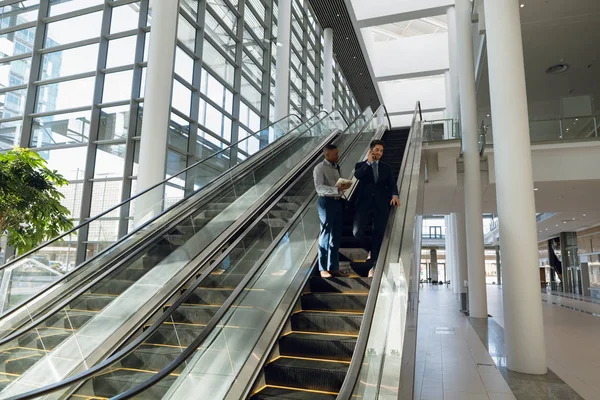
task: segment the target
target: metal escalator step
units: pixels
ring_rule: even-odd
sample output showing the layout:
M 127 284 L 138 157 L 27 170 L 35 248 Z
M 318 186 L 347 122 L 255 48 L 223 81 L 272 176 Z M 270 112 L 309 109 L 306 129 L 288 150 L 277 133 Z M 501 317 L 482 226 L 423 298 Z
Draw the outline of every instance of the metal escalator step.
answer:
M 198 335 L 204 328 L 204 326 L 198 324 L 194 325 L 188 324 L 162 324 L 146 341 L 147 344 L 152 344 L 167 345 L 187 347 Z
M 302 311 L 291 316 L 292 330 L 297 331 L 337 334 L 358 334 L 363 316 L 361 313 L 339 313 Z
M 308 391 L 297 389 L 267 386 L 251 397 L 251 400 L 335 400 L 338 394 L 314 391 Z
M 311 358 L 322 358 L 330 360 L 351 361 L 352 356 L 357 340 L 356 336 L 344 335 L 325 335 L 317 333 L 312 334 L 292 332 L 280 338 L 279 343 L 279 351 L 281 355 Z
M 363 292 L 368 294 L 372 278 L 344 278 L 338 277 L 327 279 L 319 277 L 312 277 L 310 280 L 310 288 L 312 292 L 333 292 L 337 293 L 352 292 Z
M 265 380 L 267 385 L 281 386 L 314 390 L 332 392 L 338 392 L 341 387 L 350 363 L 328 361 L 324 361 L 317 359 L 309 359 L 289 358 L 281 357 L 268 364 L 265 369 Z
M 301 302 L 303 310 L 317 310 L 338 311 L 342 312 L 349 311 L 357 311 L 361 312 L 365 309 L 368 293 L 307 293 L 302 296 Z
M 121 365 L 126 368 L 147 370 L 153 372 L 157 372 L 162 368 L 177 358 L 186 347 L 180 346 L 160 346 L 147 344 L 143 344 L 123 359 L 121 361 Z M 173 373 L 177 374 L 182 372 L 186 365 L 184 362 Z
M 124 270 L 119 272 L 115 277 L 115 279 L 128 281 L 133 282 L 137 281 L 139 279 L 147 273 L 149 269 L 143 268 L 128 268 Z
M 4 368 L 6 373 L 20 375 L 30 368 L 36 363 L 44 356 L 41 352 L 37 354 L 33 354 L 26 356 L 13 358 L 8 360 L 4 363 Z
M 115 295 L 104 295 L 88 294 L 84 294 L 70 305 L 73 308 L 79 310 L 100 311 L 118 297 Z
M 214 287 L 229 288 L 233 289 L 242 281 L 246 274 L 233 274 L 225 273 L 221 274 L 213 273 L 202 282 L 203 287 Z
M 193 293 L 186 301 L 187 304 L 195 304 L 218 305 L 222 304 L 232 293 L 234 289 L 213 288 L 201 287 L 196 289 Z
M 120 279 L 110 279 L 109 281 L 103 284 L 94 286 L 89 290 L 93 293 L 97 294 L 116 295 L 120 295 L 132 285 L 132 280 Z
M 19 346 L 30 348 L 51 351 L 71 335 L 72 332 L 67 330 L 50 328 L 39 328 L 39 329 L 31 331 L 22 335 L 17 339 Z
M 113 397 L 151 378 L 155 374 L 151 372 L 136 371 L 125 369 L 119 369 L 93 378 L 93 388 L 95 396 L 108 397 Z M 161 380 L 150 388 L 143 392 L 143 399 L 155 400 L 161 399 L 176 379 L 176 376 L 170 375 Z
M 173 322 L 181 323 L 202 324 L 207 324 L 214 315 L 219 309 L 218 305 L 213 306 L 203 305 L 193 305 L 185 304 L 178 307 L 172 315 Z
M 368 257 L 368 252 L 365 250 L 361 248 L 341 248 L 339 251 L 341 257 L 345 257 L 348 261 L 364 260 Z

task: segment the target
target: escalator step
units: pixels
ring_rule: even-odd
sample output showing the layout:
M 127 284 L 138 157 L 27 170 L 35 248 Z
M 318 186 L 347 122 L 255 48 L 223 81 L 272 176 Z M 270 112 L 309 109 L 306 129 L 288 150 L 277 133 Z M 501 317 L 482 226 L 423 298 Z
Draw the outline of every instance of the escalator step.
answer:
M 202 284 L 205 287 L 211 287 L 230 288 L 232 289 L 238 286 L 245 276 L 245 274 L 227 274 L 212 274 L 203 281 Z
M 138 348 L 123 359 L 121 361 L 122 366 L 126 368 L 148 370 L 154 372 L 156 372 L 177 358 L 185 348 L 183 347 L 157 346 L 144 344 Z M 172 373 L 181 373 L 187 364 L 183 363 Z
M 371 283 L 371 278 L 339 278 L 339 277 L 327 279 L 319 277 L 312 277 L 310 280 L 310 288 L 312 292 L 332 292 L 336 293 L 353 292 L 359 292 L 368 293 Z
M 335 400 L 337 396 L 336 394 L 331 394 L 313 391 L 306 391 L 294 389 L 271 387 L 266 387 L 251 397 L 251 400 Z
M 210 288 L 197 288 L 193 293 L 188 299 L 185 303 L 192 304 L 211 304 L 220 305 L 230 296 L 234 289 Z
M 363 315 L 359 313 L 336 313 L 303 311 L 292 315 L 291 319 L 292 329 L 298 331 L 322 333 L 345 334 L 358 334 Z
M 176 309 L 172 315 L 173 321 L 179 323 L 202 324 L 207 324 L 214 315 L 219 309 L 219 306 L 206 306 L 183 304 Z
M 267 385 L 281 386 L 331 392 L 338 392 L 343 383 L 349 364 L 340 362 L 326 361 L 315 359 L 284 358 L 282 357 L 267 365 L 265 369 L 265 379 Z
M 132 280 L 116 279 L 111 279 L 104 284 L 96 285 L 92 287 L 90 291 L 97 294 L 116 295 L 120 295 L 132 285 Z
M 342 312 L 349 311 L 357 311 L 362 312 L 365 308 L 368 295 L 367 293 L 357 293 L 353 294 L 345 293 L 307 293 L 302 296 L 302 308 L 305 310 L 317 310 L 338 311 Z
M 93 378 L 93 385 L 94 395 L 104 397 L 113 397 L 151 378 L 154 374 L 150 372 L 132 371 L 125 369 L 120 369 Z M 162 398 L 176 379 L 176 376 L 167 376 L 159 382 L 143 392 L 143 399 L 157 400 Z
M 356 337 L 344 335 L 325 335 L 317 333 L 313 334 L 293 332 L 280 338 L 279 343 L 279 350 L 281 355 L 311 358 L 322 358 L 330 360 L 350 361 L 356 344 Z

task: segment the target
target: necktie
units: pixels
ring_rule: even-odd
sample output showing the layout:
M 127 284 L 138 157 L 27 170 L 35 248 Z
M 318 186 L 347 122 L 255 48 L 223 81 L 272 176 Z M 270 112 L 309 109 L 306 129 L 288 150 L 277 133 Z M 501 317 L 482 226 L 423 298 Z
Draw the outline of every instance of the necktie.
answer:
M 378 179 L 378 163 L 374 162 L 373 164 L 373 168 L 374 178 L 375 183 L 377 183 Z

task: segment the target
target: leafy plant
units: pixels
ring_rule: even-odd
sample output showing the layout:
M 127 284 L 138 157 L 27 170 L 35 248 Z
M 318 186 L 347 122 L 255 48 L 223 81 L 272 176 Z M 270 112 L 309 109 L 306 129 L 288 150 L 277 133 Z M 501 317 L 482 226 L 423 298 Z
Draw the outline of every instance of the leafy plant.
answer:
M 69 210 L 61 204 L 60 200 L 65 197 L 56 188 L 68 185 L 68 181 L 55 170 L 51 170 L 46 166 L 46 162 L 39 154 L 28 149 L 16 148 L 0 155 L 0 235 L 8 234 L 8 245 L 14 246 L 18 254 L 27 252 L 43 241 L 50 239 L 71 228 L 74 224 L 67 218 L 70 214 Z

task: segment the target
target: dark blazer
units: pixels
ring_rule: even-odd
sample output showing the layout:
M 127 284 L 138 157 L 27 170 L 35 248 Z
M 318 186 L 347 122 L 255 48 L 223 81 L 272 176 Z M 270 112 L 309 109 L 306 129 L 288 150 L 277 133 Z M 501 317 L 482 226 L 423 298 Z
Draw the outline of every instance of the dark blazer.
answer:
M 393 176 L 392 170 L 390 165 L 379 161 L 378 171 L 379 177 L 375 184 L 372 166 L 363 161 L 356 164 L 354 176 L 359 180 L 357 191 L 357 195 L 355 204 L 357 209 L 366 209 L 374 206 L 380 209 L 384 209 L 389 207 L 392 196 L 398 195 L 398 191 L 396 183 Z

